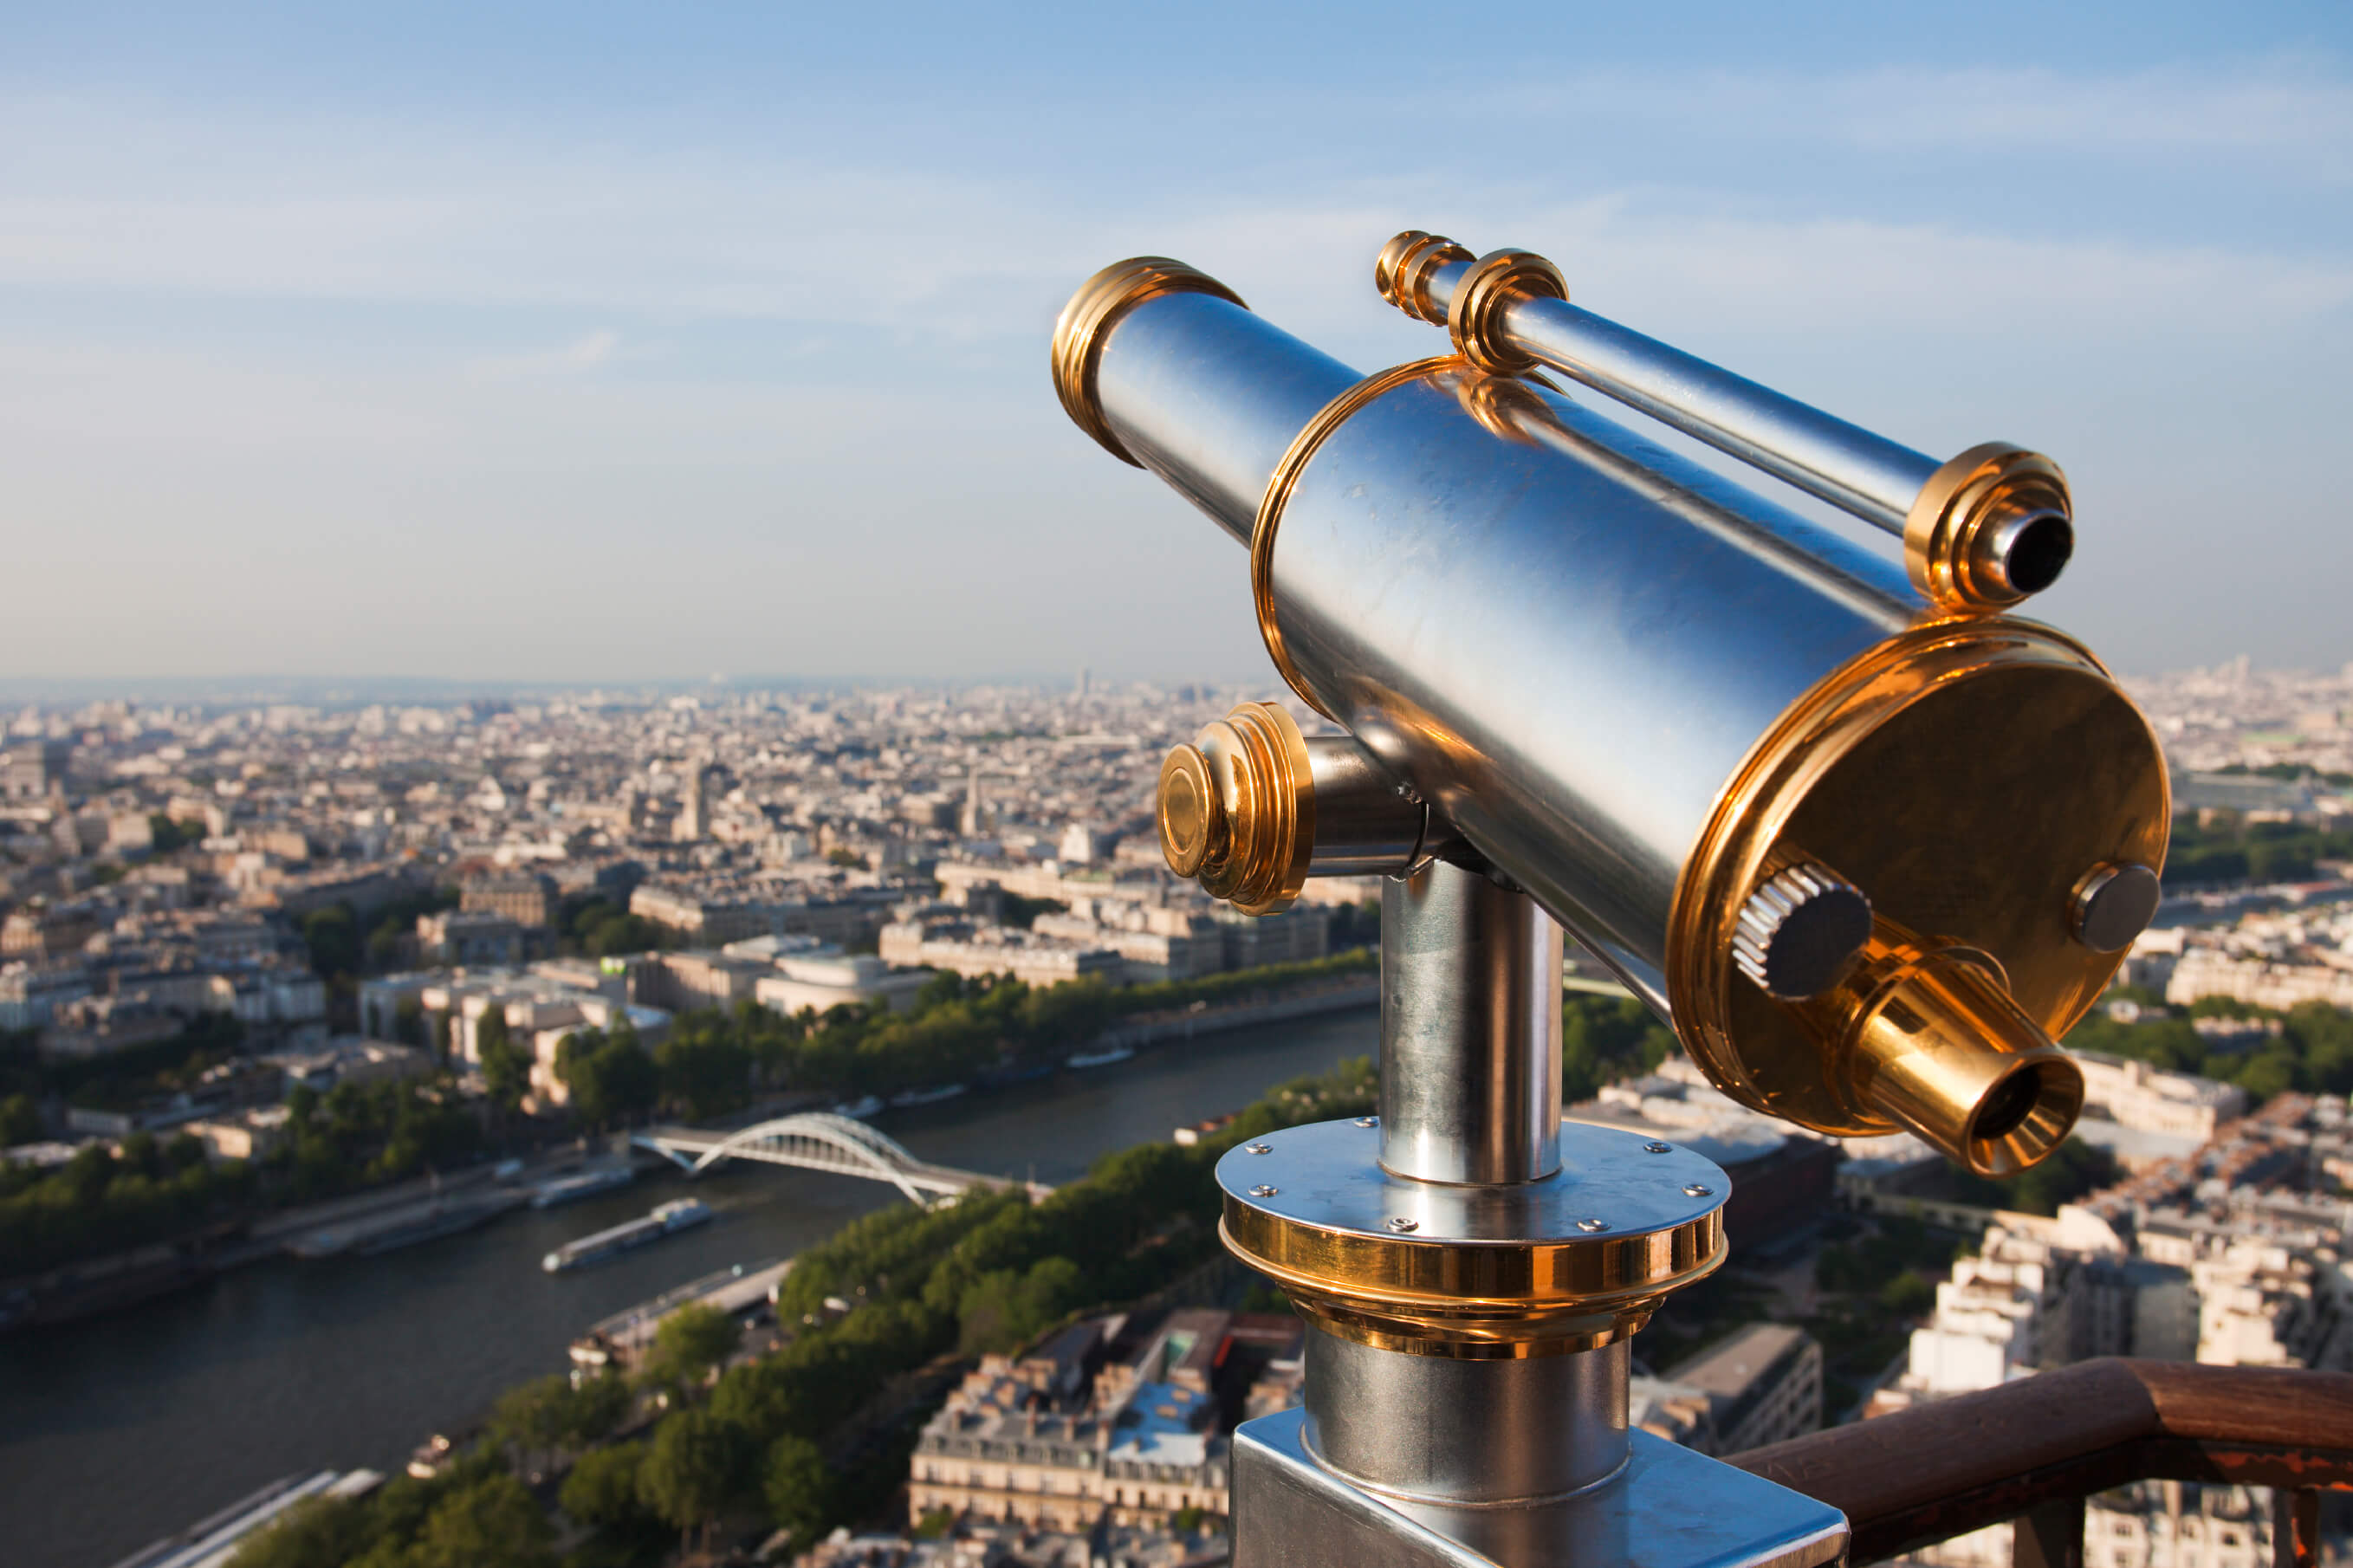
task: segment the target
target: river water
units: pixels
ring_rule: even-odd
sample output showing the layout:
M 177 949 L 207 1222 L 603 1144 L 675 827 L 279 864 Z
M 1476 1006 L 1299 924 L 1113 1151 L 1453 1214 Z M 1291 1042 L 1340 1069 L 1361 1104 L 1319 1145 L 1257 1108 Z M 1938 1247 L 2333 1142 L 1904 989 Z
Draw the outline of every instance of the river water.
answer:
M 395 1470 L 428 1433 L 480 1414 L 508 1385 L 568 1366 L 566 1345 L 594 1321 L 715 1268 L 796 1254 L 863 1213 L 904 1200 L 882 1183 L 739 1163 L 702 1177 L 692 1190 L 719 1212 L 713 1223 L 598 1267 L 548 1277 L 539 1260 L 557 1244 L 635 1216 L 686 1185 L 668 1176 L 551 1212 L 519 1211 L 480 1230 L 373 1258 L 306 1263 L 281 1258 L 227 1274 L 201 1289 L 70 1327 L 0 1339 L 0 1559 L 12 1568 L 101 1568 L 285 1474 L 325 1468 Z M 924 1161 L 1058 1184 L 1079 1176 L 1095 1157 L 1248 1104 L 1271 1085 L 1377 1049 L 1377 1015 L 1368 1009 L 1173 1043 L 1124 1063 L 880 1118 L 876 1124 Z

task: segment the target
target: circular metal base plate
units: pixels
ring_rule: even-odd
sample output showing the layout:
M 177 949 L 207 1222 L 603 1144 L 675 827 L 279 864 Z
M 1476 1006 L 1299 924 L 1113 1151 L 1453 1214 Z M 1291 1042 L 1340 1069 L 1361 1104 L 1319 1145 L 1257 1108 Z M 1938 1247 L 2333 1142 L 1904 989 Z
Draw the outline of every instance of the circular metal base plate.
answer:
M 1485 1358 L 1588 1349 L 1637 1329 L 1665 1293 L 1711 1272 L 1725 1257 L 1721 1211 L 1730 1185 L 1721 1168 L 1687 1149 L 1617 1129 L 1566 1122 L 1561 1131 L 1562 1170 L 1540 1181 L 1510 1185 L 1448 1185 L 1397 1176 L 1378 1165 L 1378 1128 L 1365 1119 L 1294 1127 L 1234 1148 L 1219 1163 L 1227 1243 L 1242 1259 L 1282 1283 L 1305 1312 L 1345 1338 L 1425 1353 Z

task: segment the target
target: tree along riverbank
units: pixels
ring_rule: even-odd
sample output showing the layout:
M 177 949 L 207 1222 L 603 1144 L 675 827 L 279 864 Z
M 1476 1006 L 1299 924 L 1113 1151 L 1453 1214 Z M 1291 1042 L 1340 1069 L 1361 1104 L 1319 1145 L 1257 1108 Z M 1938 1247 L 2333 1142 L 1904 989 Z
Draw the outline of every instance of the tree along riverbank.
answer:
M 550 1115 L 525 1116 L 519 1106 L 528 1076 L 520 1047 L 492 1028 L 484 1046 L 488 1102 L 470 1098 L 448 1071 L 427 1080 L 293 1091 L 285 1142 L 264 1160 L 212 1162 L 194 1137 L 135 1133 L 117 1146 L 93 1142 L 52 1172 L 0 1163 L 0 1297 L 17 1291 L 17 1321 L 75 1315 L 66 1298 L 89 1287 L 84 1274 L 146 1284 L 126 1295 L 110 1286 L 87 1296 L 100 1309 L 204 1279 L 258 1221 L 289 1207 L 351 1194 L 662 1116 L 702 1121 L 786 1095 L 813 1101 L 893 1094 L 952 1083 L 1004 1081 L 1049 1071 L 1124 1020 L 1131 1029 L 1208 1008 L 1247 1023 L 1264 1008 L 1377 972 L 1377 953 L 1359 948 L 1322 960 L 1115 990 L 1092 982 L 1037 989 L 1008 977 L 935 978 L 907 1014 L 854 1005 L 787 1018 L 752 1004 L 681 1014 L 668 1040 L 649 1051 L 629 1032 L 584 1031 L 566 1041 L 558 1061 L 574 1105 Z M 200 1071 L 234 1046 L 214 1030 L 195 1028 L 150 1067 L 166 1079 Z
M 578 1116 L 590 1127 L 628 1122 L 664 1105 L 670 1113 L 701 1121 L 741 1109 L 758 1095 L 798 1091 L 843 1100 L 891 1096 L 957 1083 L 1012 1079 L 1050 1070 L 1121 1024 L 1208 1007 L 1258 1002 L 1378 972 L 1377 951 L 1361 947 L 1313 961 L 1120 988 L 1090 979 L 1038 988 L 1008 976 L 937 975 L 921 989 L 907 1012 L 848 1005 L 787 1016 L 749 1002 L 681 1014 L 662 1044 L 649 1052 L 629 1030 L 582 1030 L 565 1042 L 556 1065 Z
M 871 1519 L 903 1479 L 905 1449 L 923 1410 L 880 1410 L 874 1394 L 904 1378 L 936 1400 L 946 1380 L 919 1376 L 942 1360 L 1016 1348 L 1057 1321 L 1163 1290 L 1219 1257 L 1215 1160 L 1235 1142 L 1286 1125 L 1366 1112 L 1375 1101 L 1372 1063 L 1362 1058 L 1332 1074 L 1283 1085 L 1193 1148 L 1153 1142 L 1110 1156 L 1034 1206 L 1019 1194 L 972 1194 L 945 1209 L 892 1208 L 861 1218 L 801 1256 L 781 1287 L 777 1313 L 789 1336 L 773 1353 L 737 1362 L 733 1322 L 691 1310 L 666 1321 L 645 1373 L 628 1383 L 609 1373 L 575 1386 L 561 1375 L 524 1385 L 502 1398 L 484 1436 L 430 1479 L 398 1477 L 368 1499 L 313 1501 L 239 1551 L 235 1568 L 545 1568 L 645 1563 L 691 1541 L 753 1539 L 782 1528 L 804 1546 L 839 1524 Z M 828 1299 L 856 1303 L 846 1314 L 827 1307 Z

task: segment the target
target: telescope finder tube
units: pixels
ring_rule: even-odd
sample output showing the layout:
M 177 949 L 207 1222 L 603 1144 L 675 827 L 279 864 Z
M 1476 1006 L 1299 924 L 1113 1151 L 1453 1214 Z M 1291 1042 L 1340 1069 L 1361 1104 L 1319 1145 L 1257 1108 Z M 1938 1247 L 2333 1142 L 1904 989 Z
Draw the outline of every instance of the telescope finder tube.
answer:
M 2073 551 L 2071 500 L 2063 474 L 2045 457 L 2003 443 L 1984 444 L 1944 463 L 1573 305 L 1558 268 L 1532 252 L 1499 251 L 1479 258 L 1452 240 L 1410 229 L 1393 237 L 1376 262 L 1375 281 L 1383 297 L 1413 318 L 1447 328 L 1458 352 L 1492 374 L 1516 374 L 1544 364 L 1903 539 L 1914 586 L 1948 611 L 1982 612 L 2012 605 L 2054 584 Z
M 1757 984 L 1735 956 L 1752 895 L 1789 865 L 1818 862 L 1900 930 L 1989 955 L 2016 1009 L 1983 1021 L 2036 1032 L 1978 1042 L 1985 1052 L 2012 1056 L 2047 1046 L 2094 1003 L 2121 962 L 2117 931 L 2137 910 L 2094 875 L 2100 867 L 2160 868 L 2169 813 L 2162 757 L 2145 721 L 2087 649 L 2054 629 L 1994 616 L 1939 618 L 1897 567 L 1543 385 L 1490 377 L 1457 357 L 1401 366 L 1365 379 L 1208 289 L 1124 299 L 1126 265 L 1090 280 L 1057 327 L 1058 386 L 1113 440 L 1249 544 L 1260 629 L 1279 671 L 1493 868 L 1531 896 L 1672 1027 L 1714 1084 L 1742 1104 L 1831 1134 L 1868 1135 L 1910 1126 L 1965 1159 L 1965 1110 L 1858 1095 L 1826 1020 Z M 1895 976 L 1898 988 L 1930 984 L 1917 966 Z

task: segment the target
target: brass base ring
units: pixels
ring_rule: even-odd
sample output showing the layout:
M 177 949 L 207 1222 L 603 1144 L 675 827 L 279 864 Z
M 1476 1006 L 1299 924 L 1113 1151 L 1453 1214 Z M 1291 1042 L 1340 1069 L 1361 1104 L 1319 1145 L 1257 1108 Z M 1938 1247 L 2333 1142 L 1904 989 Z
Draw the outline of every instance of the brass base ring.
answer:
M 1225 1154 L 1216 1172 L 1226 1198 L 1220 1237 L 1238 1258 L 1286 1289 L 1303 1314 L 1338 1337 L 1405 1353 L 1476 1360 L 1516 1359 L 1590 1350 L 1638 1331 L 1666 1295 L 1715 1271 L 1726 1256 L 1721 1209 L 1730 1184 L 1719 1167 L 1691 1151 L 1616 1129 L 1568 1122 L 1561 1128 L 1561 1171 L 1539 1181 L 1503 1186 L 1451 1185 L 1397 1176 L 1378 1165 L 1378 1135 L 1352 1121 L 1318 1123 L 1268 1134 Z

